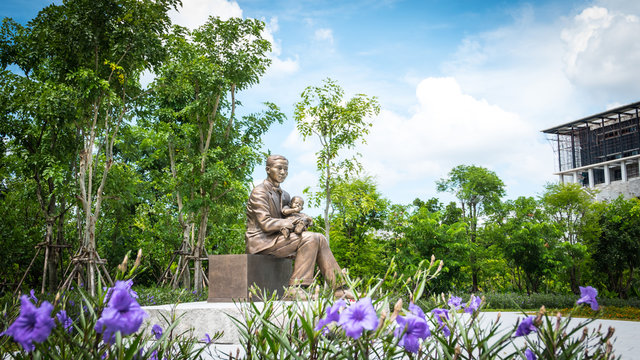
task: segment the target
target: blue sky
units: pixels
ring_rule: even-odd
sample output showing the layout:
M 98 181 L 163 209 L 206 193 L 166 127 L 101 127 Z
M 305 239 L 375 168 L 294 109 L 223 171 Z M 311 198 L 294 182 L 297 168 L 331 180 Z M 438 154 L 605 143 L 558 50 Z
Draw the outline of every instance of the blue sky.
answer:
M 407 204 L 417 197 L 425 199 L 435 196 L 447 201 L 452 198 L 436 192 L 435 181 L 445 176 L 452 167 L 461 164 L 473 164 L 494 170 L 506 184 L 508 198 L 541 194 L 545 182 L 556 181 L 553 149 L 540 130 L 640 99 L 640 2 L 616 0 L 574 1 L 351 1 L 183 0 L 183 10 L 172 15 L 175 22 L 193 28 L 202 24 L 208 15 L 252 17 L 264 20 L 269 25 L 265 35 L 273 42 L 272 65 L 259 85 L 239 95 L 244 105 L 240 113 L 260 111 L 262 101 L 270 101 L 280 106 L 289 119 L 284 124 L 273 128 L 265 138 L 266 148 L 290 158 L 290 176 L 282 186 L 294 195 L 317 182 L 314 153 L 319 148 L 316 141 L 302 141 L 295 130 L 293 106 L 306 86 L 319 85 L 327 77 L 334 78 L 345 90 L 348 97 L 359 92 L 378 97 L 382 107 L 365 145 L 358 146 L 366 172 L 376 179 L 380 191 L 393 202 Z M 4 0 L 0 6 L 0 15 L 12 17 L 21 22 L 32 17 L 49 2 Z M 264 178 L 264 168 L 255 171 L 255 182 Z

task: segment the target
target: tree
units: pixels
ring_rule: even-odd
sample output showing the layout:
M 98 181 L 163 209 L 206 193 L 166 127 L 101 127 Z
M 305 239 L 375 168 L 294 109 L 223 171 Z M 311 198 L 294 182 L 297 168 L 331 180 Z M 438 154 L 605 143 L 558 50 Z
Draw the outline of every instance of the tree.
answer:
M 621 196 L 607 204 L 600 219 L 601 233 L 593 245 L 594 250 L 592 256 L 597 270 L 607 275 L 606 284 L 609 291 L 618 293 L 620 297 L 627 298 L 632 284 L 636 270 L 640 265 L 640 200 L 636 198 L 626 200 Z
M 550 274 L 555 265 L 553 254 L 556 244 L 556 233 L 538 201 L 531 197 L 520 197 L 515 200 L 509 200 L 504 203 L 500 212 L 485 227 L 491 235 L 493 241 L 506 261 L 511 274 L 513 283 L 519 291 L 526 290 L 527 294 L 538 292 L 545 276 Z
M 339 263 L 350 271 L 351 275 L 365 278 L 379 276 L 384 270 L 386 263 L 386 258 L 383 245 L 380 240 L 380 232 L 384 227 L 387 214 L 390 204 L 377 190 L 375 182 L 369 177 L 365 177 L 339 182 L 335 185 L 333 195 L 334 199 L 333 204 L 335 211 L 331 233 L 333 239 L 331 246 L 334 255 Z
M 485 168 L 472 165 L 459 165 L 450 171 L 447 178 L 437 182 L 437 190 L 441 192 L 446 191 L 454 194 L 459 201 L 461 206 L 463 219 L 468 225 L 468 240 L 471 245 L 477 245 L 478 221 L 481 216 L 490 214 L 499 203 L 501 198 L 505 195 L 504 184 L 500 178 L 492 171 Z M 476 255 L 476 251 L 470 251 L 470 263 L 472 274 L 472 292 L 478 291 L 478 276 L 479 270 Z
M 76 274 L 82 274 L 91 294 L 95 293 L 97 276 L 105 276 L 103 283 L 110 281 L 104 262 L 96 252 L 96 228 L 105 196 L 105 190 L 108 174 L 115 162 L 113 150 L 120 129 L 127 120 L 134 116 L 132 112 L 146 93 L 139 81 L 142 72 L 159 64 L 165 58 L 161 38 L 168 28 L 170 22 L 167 12 L 179 4 L 179 0 L 108 0 L 96 2 L 87 0 L 69 0 L 60 5 L 51 5 L 43 9 L 30 24 L 35 43 L 41 44 L 43 55 L 39 60 L 46 64 L 46 75 L 64 86 L 70 92 L 66 106 L 73 111 L 73 115 L 66 119 L 66 123 L 75 129 L 80 140 L 77 162 L 78 197 L 82 211 L 82 236 L 81 245 L 75 256 L 76 263 L 64 286 L 68 286 Z
M 232 213 L 236 220 L 244 219 L 243 212 L 253 169 L 264 157 L 259 151 L 262 136 L 274 122 L 282 122 L 284 116 L 275 105 L 267 103 L 265 113 L 236 117 L 237 93 L 257 83 L 270 63 L 267 56 L 272 46 L 262 36 L 264 23 L 258 20 L 233 18 L 225 21 L 211 16 L 204 25 L 193 31 L 177 26 L 168 38 L 167 45 L 171 58 L 160 70 L 160 75 L 156 81 L 157 90 L 154 94 L 154 102 L 157 109 L 158 120 L 149 125 L 163 137 L 169 160 L 169 170 L 178 211 L 178 220 L 182 229 L 181 255 L 172 285 L 178 286 L 178 280 L 189 273 L 188 259 L 194 260 L 194 290 L 200 291 L 206 278 L 202 265 L 209 224 L 218 225 Z M 197 233 L 196 241 L 191 240 L 192 233 Z
M 551 184 L 547 185 L 541 199 L 546 212 L 550 217 L 560 236 L 560 248 L 564 257 L 565 271 L 569 279 L 571 291 L 578 294 L 583 268 L 586 263 L 588 252 L 586 243 L 591 241 L 599 235 L 598 216 L 597 206 L 594 205 L 592 197 L 588 190 L 576 183 L 567 183 L 565 184 Z
M 414 200 L 415 208 L 409 215 L 407 224 L 402 229 L 404 235 L 391 244 L 394 248 L 393 252 L 397 257 L 399 266 L 407 276 L 413 274 L 422 260 L 430 259 L 432 255 L 445 263 L 440 275 L 429 283 L 432 292 L 438 293 L 451 291 L 462 286 L 465 281 L 465 274 L 461 271 L 463 267 L 468 266 L 469 244 L 465 238 L 466 225 L 462 222 L 457 222 L 450 224 L 444 223 L 445 213 L 440 202 L 433 198 L 425 202 L 418 199 Z
M 50 74 L 47 53 L 38 40 L 37 29 L 31 25 L 24 27 L 6 18 L 2 25 L 1 35 L 2 63 L 3 68 L 10 64 L 19 70 L 14 72 L 3 69 L 0 74 L 1 100 L 4 109 L 0 114 L 0 135 L 6 140 L 7 162 L 11 176 L 33 185 L 32 196 L 38 201 L 35 205 L 40 211 L 44 221 L 44 228 L 42 240 L 37 246 L 39 252 L 44 248 L 44 263 L 46 268 L 42 276 L 42 292 L 47 287 L 54 292 L 58 285 L 58 265 L 61 260 L 61 250 L 67 246 L 62 229 L 64 224 L 64 217 L 69 208 L 68 201 L 73 195 L 72 186 L 76 164 L 77 139 L 75 129 L 69 125 L 69 119 L 75 117 L 74 109 L 69 105 L 73 92 L 54 75 Z
M 368 117 L 379 114 L 380 108 L 376 97 L 370 98 L 363 94 L 358 94 L 344 103 L 344 91 L 336 82 L 330 79 L 326 79 L 321 87 L 307 87 L 301 95 L 301 99 L 295 106 L 294 114 L 298 129 L 304 140 L 314 135 L 319 139 L 322 148 L 316 153 L 317 159 L 317 169 L 320 173 L 320 191 L 315 194 L 318 204 L 324 196 L 324 230 L 328 241 L 330 237 L 330 210 L 332 206 L 332 191 L 336 181 L 349 179 L 347 175 L 357 173 L 360 165 L 355 157 L 340 160 L 340 152 L 345 149 L 353 149 L 358 142 L 365 142 L 365 137 L 368 133 L 371 123 Z

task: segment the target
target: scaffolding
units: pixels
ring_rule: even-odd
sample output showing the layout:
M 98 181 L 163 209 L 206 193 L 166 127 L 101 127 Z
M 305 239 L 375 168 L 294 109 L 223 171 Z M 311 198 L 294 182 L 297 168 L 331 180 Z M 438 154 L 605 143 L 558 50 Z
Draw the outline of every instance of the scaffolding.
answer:
M 551 143 L 557 160 L 555 166 L 557 173 L 565 173 L 575 168 L 579 179 L 586 187 L 589 181 L 586 167 L 590 167 L 593 174 L 592 183 L 598 184 L 606 182 L 605 169 L 610 172 L 610 180 L 614 181 L 622 179 L 624 170 L 627 177 L 639 177 L 639 162 L 631 162 L 623 169 L 618 165 L 596 166 L 618 159 L 623 162 L 625 158 L 634 157 L 640 153 L 640 101 L 551 128 L 543 131 Z

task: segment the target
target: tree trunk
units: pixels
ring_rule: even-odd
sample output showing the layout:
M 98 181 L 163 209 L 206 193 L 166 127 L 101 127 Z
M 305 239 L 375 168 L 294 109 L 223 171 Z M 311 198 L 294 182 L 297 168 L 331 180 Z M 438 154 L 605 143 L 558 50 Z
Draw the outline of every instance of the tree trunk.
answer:
M 570 287 L 573 293 L 576 294 L 580 294 L 579 287 L 579 277 L 578 270 L 575 265 L 572 265 L 572 266 L 569 273 L 570 277 Z
M 58 287 L 59 283 L 57 267 L 59 264 L 62 268 L 63 256 L 63 248 L 56 248 L 54 252 L 56 256 L 52 256 L 50 260 L 49 281 L 49 288 L 51 292 L 55 292 Z M 60 207 L 63 212 L 58 216 L 57 221 L 55 241 L 56 245 L 65 245 L 64 230 L 64 220 L 66 209 L 66 202 L 64 198 L 62 198 Z M 61 268 L 61 273 L 63 271 Z
M 201 215 L 201 219 L 198 234 L 198 239 L 193 251 L 194 261 L 194 290 L 198 293 L 202 292 L 203 288 L 203 282 L 204 280 L 202 274 L 203 272 L 202 261 L 201 259 L 203 255 L 203 248 L 206 237 L 208 218 L 209 208 L 208 206 L 203 209 L 203 211 Z
M 45 271 L 47 276 L 43 276 L 42 291 L 43 293 L 46 286 L 51 292 L 55 292 L 57 285 L 57 248 L 48 246 L 45 252 L 45 261 L 46 267 Z M 54 245 L 54 226 L 55 218 L 48 218 L 46 222 L 46 228 L 45 243 L 48 245 Z M 49 280 L 46 284 L 45 280 Z M 48 284 L 48 287 L 45 285 Z
M 478 292 L 479 289 L 478 284 L 478 269 L 472 267 L 472 293 L 474 293 Z
M 330 181 L 330 163 L 328 158 L 325 165 L 326 167 L 325 192 L 326 192 L 326 202 L 324 212 L 325 234 L 326 239 L 329 244 L 330 242 L 330 227 L 329 212 L 331 204 Z

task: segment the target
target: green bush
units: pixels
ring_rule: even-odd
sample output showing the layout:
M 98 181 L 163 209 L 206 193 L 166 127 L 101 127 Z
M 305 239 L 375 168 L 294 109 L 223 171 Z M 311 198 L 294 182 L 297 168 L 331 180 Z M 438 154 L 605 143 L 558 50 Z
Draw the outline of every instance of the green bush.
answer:
M 515 310 L 524 309 L 537 310 L 543 305 L 548 308 L 571 308 L 575 305 L 576 295 L 572 294 L 552 294 L 534 293 L 530 295 L 514 293 L 482 293 L 477 296 L 484 296 L 486 303 L 486 309 L 511 309 Z M 614 306 L 621 307 L 628 306 L 640 308 L 640 298 L 629 299 L 609 298 L 598 298 L 599 304 L 606 306 Z M 463 295 L 462 298 L 464 299 L 468 297 Z
M 263 303 L 247 302 L 238 303 L 243 317 L 233 319 L 239 331 L 247 359 L 433 359 L 545 359 L 615 359 L 611 342 L 613 330 L 605 332 L 585 330 L 595 319 L 588 319 L 570 327 L 571 316 L 559 319 L 549 315 L 542 308 L 535 317 L 523 314 L 523 320 L 511 328 L 501 331 L 499 320 L 481 323 L 480 298 L 472 297 L 463 304 L 464 311 L 458 310 L 459 299 L 442 295 L 421 299 L 427 281 L 438 273 L 432 264 L 427 269 L 423 262 L 415 275 L 403 282 L 401 287 L 409 289 L 409 297 L 420 306 L 398 300 L 398 292 L 388 292 L 383 285 L 388 279 L 375 281 L 352 281 L 346 275 L 346 282 L 356 295 L 357 302 L 349 304 L 340 300 L 334 301 L 331 290 L 317 285 L 307 290 L 306 298 L 317 296 L 317 300 L 284 302 L 254 290 L 253 296 L 267 300 Z M 577 300 L 574 295 L 572 305 Z
M 134 290 L 137 292 L 140 305 L 145 306 L 149 306 L 167 304 L 172 304 L 189 302 L 206 301 L 207 297 L 206 291 L 198 293 L 197 292 L 184 289 L 173 289 L 169 287 L 134 287 Z

